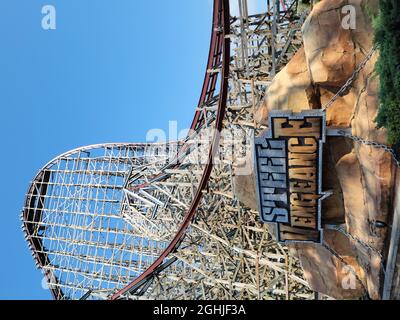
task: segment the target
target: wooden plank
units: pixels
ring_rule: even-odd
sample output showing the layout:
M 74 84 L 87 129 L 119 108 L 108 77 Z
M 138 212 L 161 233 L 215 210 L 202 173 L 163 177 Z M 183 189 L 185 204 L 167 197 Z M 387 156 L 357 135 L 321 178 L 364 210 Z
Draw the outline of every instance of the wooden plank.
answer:
M 274 138 L 291 137 L 313 137 L 317 140 L 321 138 L 321 118 L 311 118 L 306 120 L 308 121 L 302 120 L 289 120 L 285 118 L 273 118 L 273 126 L 274 130 L 273 134 Z

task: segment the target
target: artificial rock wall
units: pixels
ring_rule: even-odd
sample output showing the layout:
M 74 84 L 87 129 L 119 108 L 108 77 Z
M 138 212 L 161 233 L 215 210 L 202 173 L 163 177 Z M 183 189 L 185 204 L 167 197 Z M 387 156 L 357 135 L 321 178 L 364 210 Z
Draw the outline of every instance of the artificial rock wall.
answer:
M 325 231 L 324 240 L 333 252 L 320 245 L 302 244 L 293 245 L 291 248 L 301 261 L 305 276 L 314 290 L 337 299 L 356 299 L 367 295 L 372 299 L 380 299 L 383 279 L 383 262 L 388 230 L 393 209 L 394 185 L 396 168 L 390 155 L 381 150 L 356 143 L 346 138 L 330 137 L 325 145 L 323 169 L 324 190 L 332 190 L 334 194 L 323 203 L 323 223 L 345 224 L 347 230 L 354 238 L 349 238 L 336 231 Z M 318 109 L 325 105 L 345 83 L 373 46 L 373 31 L 368 11 L 377 12 L 378 0 L 323 0 L 315 6 L 303 25 L 303 46 L 281 72 L 277 74 L 267 92 L 264 101 L 255 112 L 255 118 L 259 125 L 267 125 L 268 114 L 272 110 L 292 110 L 296 112 L 307 109 Z M 386 144 L 387 137 L 385 131 L 377 129 L 374 122 L 378 108 L 378 92 L 379 78 L 374 72 L 374 66 L 379 53 L 377 51 L 359 75 L 352 87 L 327 110 L 327 124 L 329 128 L 351 128 L 353 135 Z M 254 175 L 242 176 L 235 177 L 235 194 L 244 205 L 256 210 Z M 356 10 L 356 26 L 355 30 L 342 28 L 342 20 L 344 16 L 341 11 L 344 5 L 352 5 Z M 357 274 L 354 282 L 350 268 Z

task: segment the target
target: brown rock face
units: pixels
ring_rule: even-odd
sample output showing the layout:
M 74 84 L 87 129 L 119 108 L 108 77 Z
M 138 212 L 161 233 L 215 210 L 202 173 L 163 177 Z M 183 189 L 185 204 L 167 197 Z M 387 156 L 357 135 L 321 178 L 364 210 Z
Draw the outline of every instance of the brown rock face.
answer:
M 364 295 L 365 290 L 365 285 L 364 283 L 365 273 L 358 263 L 355 258 L 356 253 L 353 248 L 349 240 L 343 234 L 333 231 L 326 231 L 324 237 L 326 244 L 330 247 L 334 247 L 336 253 L 340 255 L 341 260 L 338 259 L 326 248 L 311 244 L 293 245 L 301 261 L 305 276 L 309 284 L 313 288 L 318 288 L 318 292 L 327 294 L 329 292 L 331 297 L 340 297 L 343 299 L 350 299 Z
M 376 227 L 382 223 L 389 223 L 392 212 L 391 203 L 393 203 L 395 166 L 391 156 L 384 151 L 358 143 L 346 138 L 330 137 L 324 147 L 323 174 L 323 186 L 325 190 L 333 190 L 333 195 L 324 201 L 322 211 L 323 224 L 344 224 L 348 236 L 336 231 L 324 230 L 325 246 L 298 244 L 294 246 L 301 261 L 306 278 L 314 290 L 337 299 L 356 299 L 367 295 L 373 299 L 380 299 L 383 274 L 383 259 L 386 239 L 388 232 L 386 227 Z M 266 125 L 269 112 L 273 110 L 288 110 L 299 111 L 307 109 L 317 109 L 326 104 L 352 75 L 356 67 L 362 62 L 372 46 L 372 26 L 364 8 L 376 8 L 378 0 L 323 0 L 316 5 L 305 22 L 303 28 L 303 42 L 304 46 L 274 79 L 266 94 L 265 101 L 256 112 L 255 118 L 258 123 Z M 373 73 L 377 56 L 377 52 L 367 64 L 346 94 L 337 100 L 327 111 L 327 125 L 331 128 L 351 128 L 353 135 L 386 144 L 386 134 L 384 130 L 378 130 L 374 122 L 379 105 L 377 96 L 379 79 Z M 235 184 L 245 186 L 236 196 L 249 206 L 254 202 L 255 189 L 250 186 L 254 178 L 241 177 Z M 356 10 L 356 30 L 344 29 L 341 24 L 343 18 L 342 7 L 351 4 Z
M 390 175 L 391 171 L 391 159 L 389 155 L 384 154 L 380 155 L 374 154 L 374 155 L 380 163 L 374 163 L 373 167 L 378 171 L 374 173 L 360 163 L 367 161 L 366 160 L 360 161 L 361 158 L 369 158 L 355 150 L 353 152 L 341 158 L 336 165 L 343 192 L 346 216 L 347 231 L 358 239 L 372 247 L 374 252 L 356 242 L 353 244 L 357 250 L 357 261 L 364 269 L 369 271 L 366 276 L 366 283 L 369 294 L 372 298 L 378 299 L 380 295 L 381 264 L 382 262 L 379 254 L 383 249 L 386 230 L 379 229 L 375 227 L 375 221 L 387 221 L 389 208 L 387 207 L 391 200 L 388 193 L 391 189 L 392 179 Z M 367 149 L 364 146 L 359 149 Z
M 237 175 L 234 179 L 234 192 L 237 198 L 241 200 L 242 204 L 251 209 L 256 211 L 258 210 L 256 192 L 248 192 L 251 190 L 255 191 L 255 175 Z
M 324 224 L 328 223 L 335 224 L 341 224 L 345 223 L 345 214 L 344 201 L 341 183 L 338 175 L 331 173 L 336 172 L 336 163 L 345 155 L 351 152 L 352 148 L 352 143 L 343 138 L 334 138 L 328 137 L 327 142 L 324 146 L 323 179 L 323 190 L 329 190 L 334 191 L 332 195 L 322 202 L 323 222 Z
M 270 110 L 286 110 L 289 108 L 295 111 L 300 111 L 309 108 L 309 98 L 306 91 L 312 88 L 311 80 L 309 74 L 306 63 L 306 58 L 303 47 L 294 56 L 289 63 L 285 66 L 281 72 L 277 74 L 267 92 L 266 97 L 261 107 L 257 111 L 256 109 L 255 118 L 256 122 L 260 124 L 266 124 Z
M 321 85 L 325 87 L 340 87 L 351 75 L 356 65 L 355 52 L 355 44 L 352 37 L 352 30 L 347 30 L 342 27 L 342 19 L 341 10 L 343 6 L 348 5 L 350 1 L 343 0 L 339 1 L 324 1 L 316 6 L 311 14 L 305 22 L 302 29 L 304 35 L 303 39 L 307 63 L 313 83 Z

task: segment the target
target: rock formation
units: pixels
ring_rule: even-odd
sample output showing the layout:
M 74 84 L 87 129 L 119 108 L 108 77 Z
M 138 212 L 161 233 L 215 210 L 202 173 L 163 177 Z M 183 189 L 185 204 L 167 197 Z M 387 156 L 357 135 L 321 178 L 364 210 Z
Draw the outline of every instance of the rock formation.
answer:
M 354 299 L 367 296 L 373 299 L 380 299 L 381 295 L 385 246 L 392 209 L 396 168 L 390 154 L 384 151 L 343 138 L 330 137 L 325 145 L 323 167 L 323 190 L 333 190 L 333 195 L 324 201 L 322 213 L 324 224 L 345 224 L 345 228 L 351 237 L 345 235 L 337 231 L 327 230 L 324 234 L 325 246 L 306 244 L 296 244 L 291 247 L 300 259 L 306 278 L 314 290 L 337 299 Z M 376 9 L 378 0 L 323 0 L 315 6 L 303 25 L 303 47 L 276 76 L 269 88 L 262 104 L 255 112 L 255 120 L 262 125 L 266 125 L 269 112 L 273 110 L 288 110 L 299 111 L 307 109 L 318 109 L 325 105 L 345 83 L 373 46 L 373 31 L 367 11 Z M 379 53 L 375 53 L 361 72 L 349 90 L 327 110 L 327 124 L 329 128 L 350 128 L 354 136 L 382 143 L 387 143 L 386 131 L 377 129 L 374 122 L 378 108 L 378 78 L 374 73 L 374 66 Z M 236 177 L 235 185 L 237 198 L 255 210 L 254 190 L 254 176 Z M 352 5 L 356 10 L 356 30 L 342 28 L 343 13 L 341 8 L 346 5 Z

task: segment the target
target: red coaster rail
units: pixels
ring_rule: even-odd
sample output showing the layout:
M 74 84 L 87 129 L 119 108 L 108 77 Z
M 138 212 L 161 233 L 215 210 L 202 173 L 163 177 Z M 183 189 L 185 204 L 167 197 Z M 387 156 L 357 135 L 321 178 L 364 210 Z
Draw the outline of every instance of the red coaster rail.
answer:
M 190 226 L 203 195 L 203 191 L 205 190 L 213 168 L 213 159 L 219 147 L 220 139 L 219 133 L 222 129 L 227 100 L 230 57 L 230 40 L 227 36 L 230 32 L 230 17 L 229 0 L 214 0 L 214 5 L 211 42 L 205 78 L 200 98 L 198 107 L 201 107 L 209 101 L 213 99 L 217 83 L 219 73 L 212 71 L 221 67 L 221 82 L 215 128 L 215 132 L 208 156 L 208 161 L 206 165 L 198 188 L 193 201 L 181 225 L 172 241 L 158 259 L 141 275 L 128 285 L 114 294 L 110 300 L 115 300 L 120 298 L 125 294 L 136 290 L 150 280 L 155 273 L 160 272 L 171 264 L 164 261 L 173 252 L 174 252 L 184 238 L 186 230 Z M 194 131 L 204 122 L 203 111 L 197 110 L 191 127 Z

